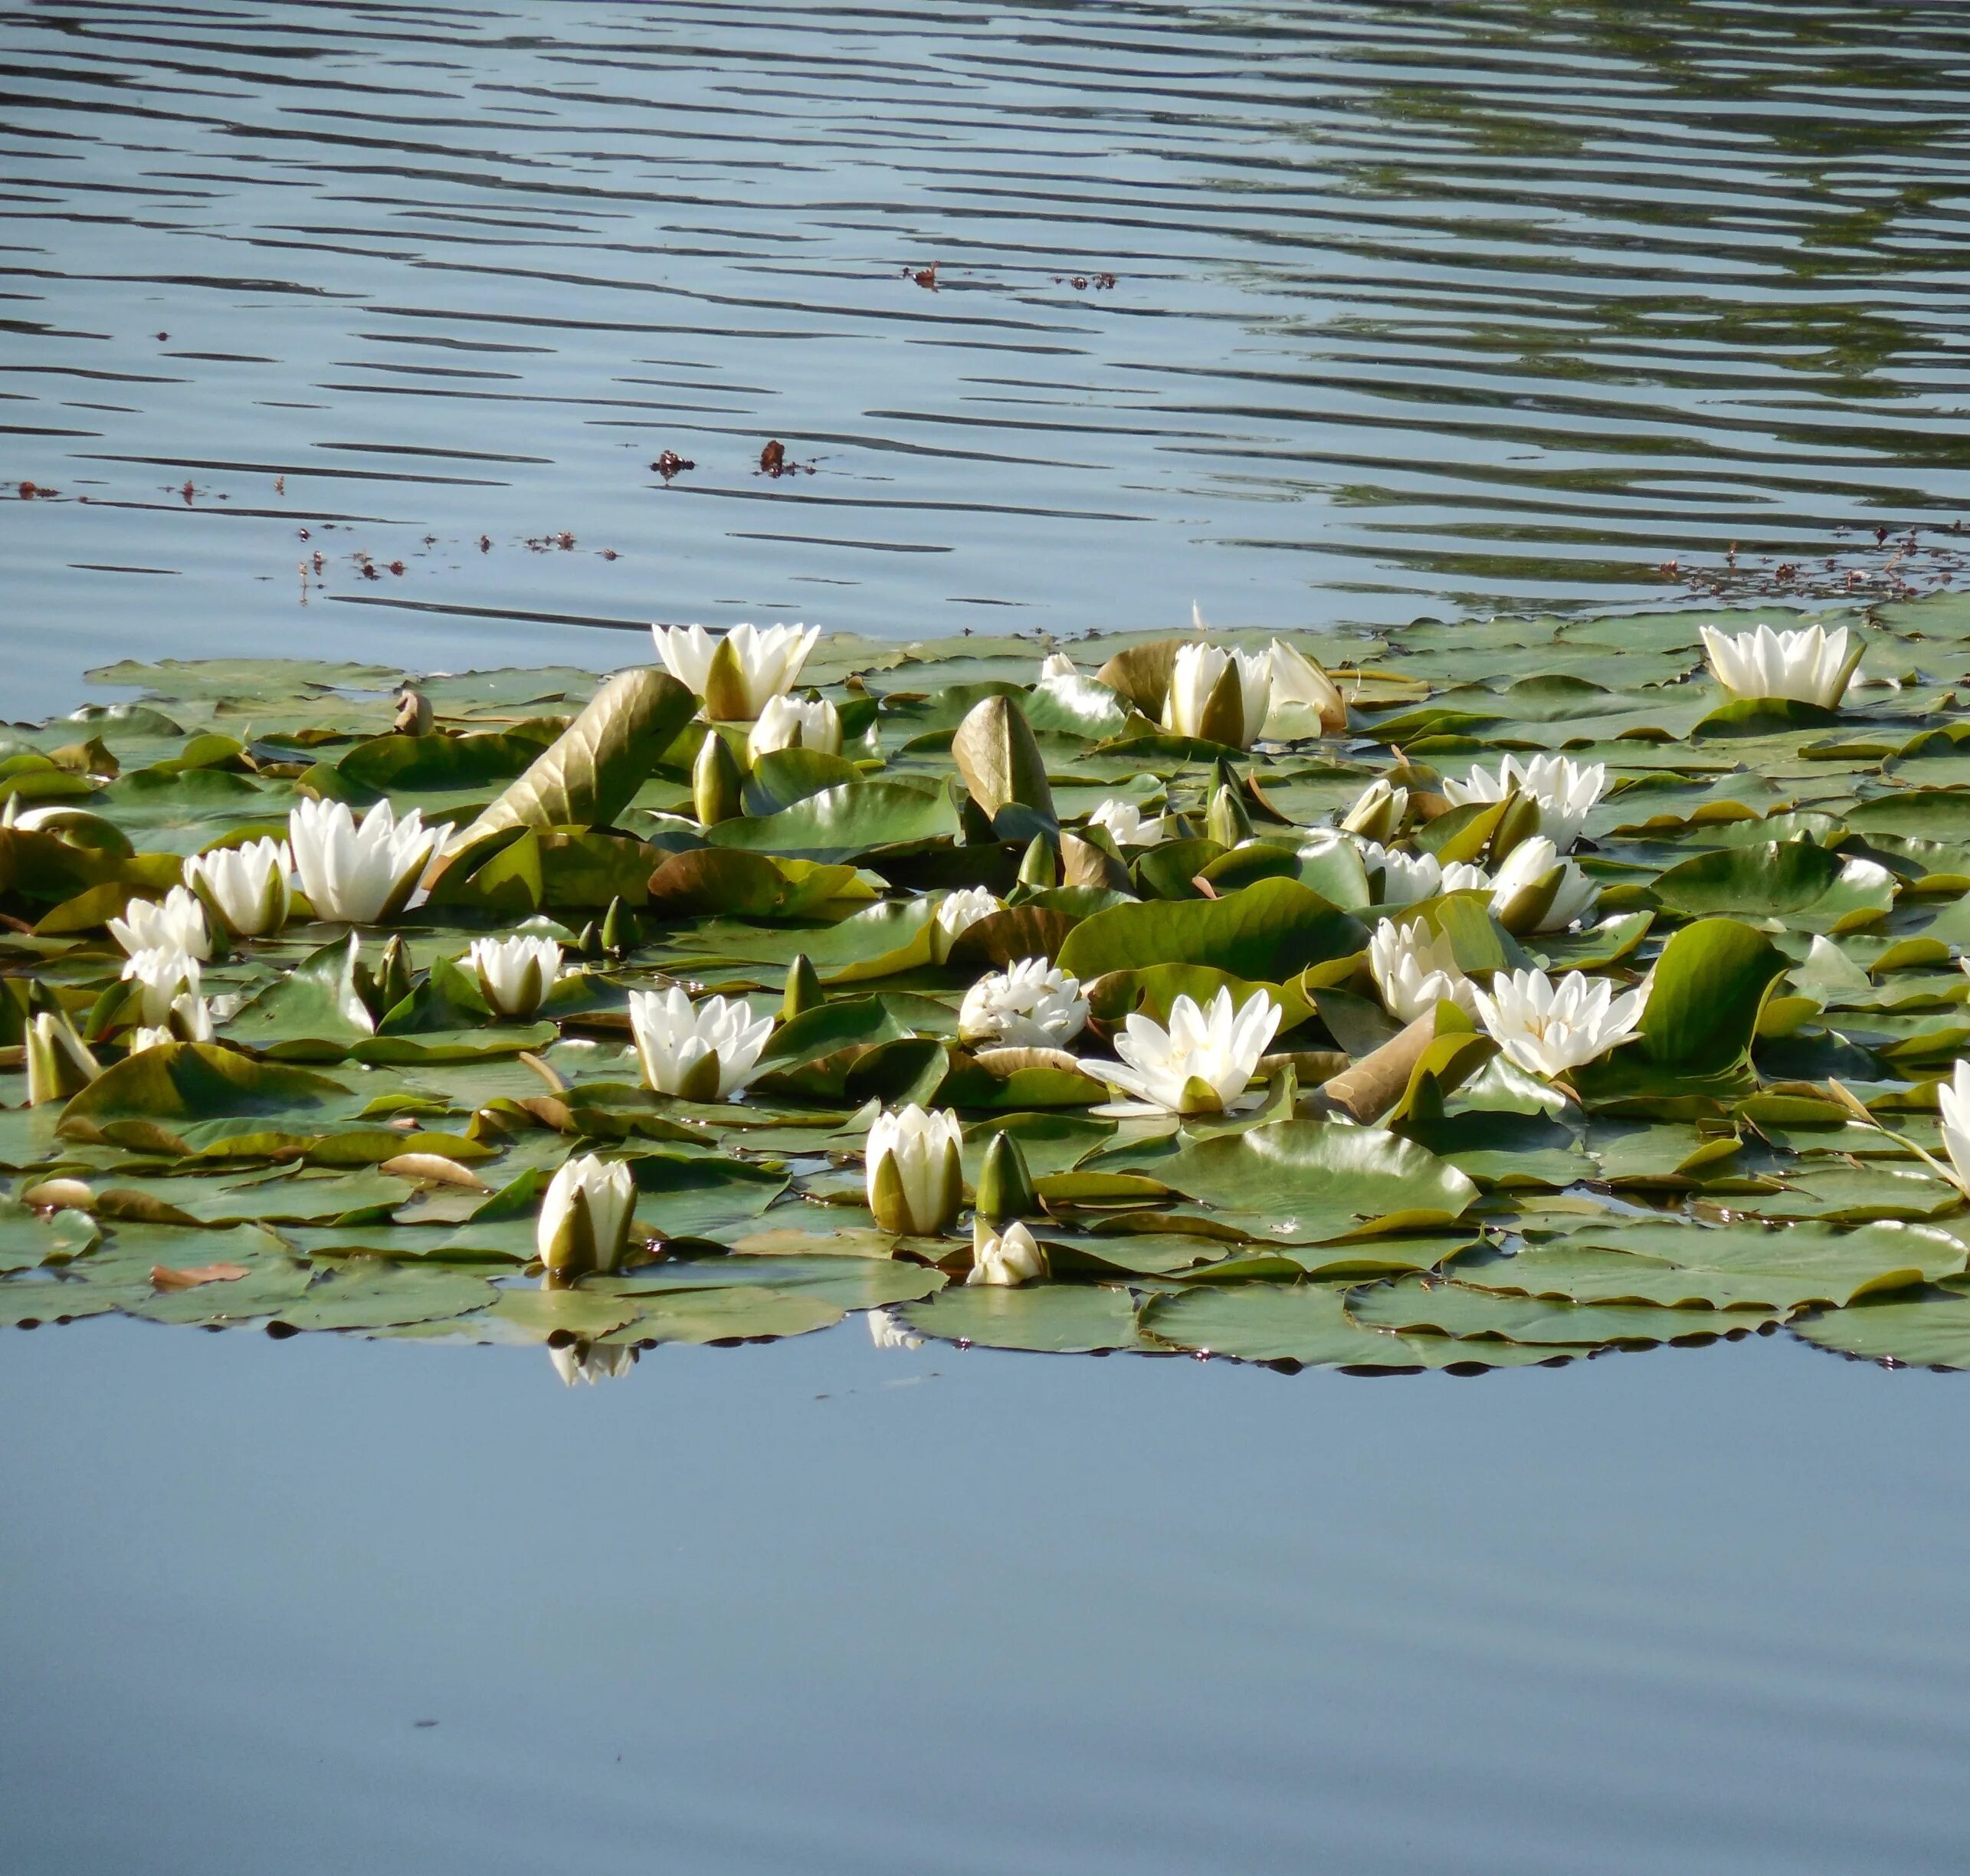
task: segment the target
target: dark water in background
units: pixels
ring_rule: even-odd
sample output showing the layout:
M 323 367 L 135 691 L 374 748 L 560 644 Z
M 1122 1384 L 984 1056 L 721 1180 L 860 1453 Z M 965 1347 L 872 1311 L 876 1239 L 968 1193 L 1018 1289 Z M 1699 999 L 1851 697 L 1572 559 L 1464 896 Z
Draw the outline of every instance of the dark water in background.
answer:
M 1460 608 L 1661 599 L 1663 559 L 1814 556 L 1855 538 L 1837 529 L 1945 523 L 1970 509 L 1965 286 L 1970 233 L 1970 8 L 1959 4 L 1489 0 L 1245 6 L 719 4 L 15 4 L 0 10 L 0 620 L 9 653 L 5 715 L 66 705 L 82 664 L 126 654 L 335 649 L 429 665 L 635 655 L 592 628 L 789 615 L 882 635 L 1186 622 L 1192 599 L 1224 622 L 1388 622 Z M 817 471 L 773 482 L 752 469 L 769 437 Z M 667 447 L 698 464 L 667 489 L 647 466 Z M 297 559 L 320 549 L 326 578 L 303 612 Z M 18 479 L 61 492 L 17 506 Z M 934 294 L 903 274 L 938 261 Z
M 1190 7 L 31 5 L 0 11 L 0 716 L 63 707 L 87 663 L 225 650 L 364 655 L 426 665 L 633 658 L 643 620 L 795 615 L 883 634 L 1183 622 L 1397 621 L 1422 610 L 1659 600 L 1665 555 L 1802 556 L 1965 510 L 1970 8 L 1955 5 L 1488 4 Z M 0 1338 L 0 1867 L 29 1876 L 339 1871 L 1123 1872 L 1957 1872 L 1970 1831 L 1970 1528 L 1961 1379 L 1873 1370 L 1772 1340 L 1460 1381 L 1277 1376 L 1217 1365 L 874 1350 L 858 1327 L 765 1350 L 660 1352 L 618 1385 L 564 1393 L 540 1356 L 95 1324 Z M 750 472 L 768 436 L 818 471 L 775 483 Z M 646 466 L 665 447 L 699 464 L 667 488 Z M 326 556 L 303 611 L 296 559 Z

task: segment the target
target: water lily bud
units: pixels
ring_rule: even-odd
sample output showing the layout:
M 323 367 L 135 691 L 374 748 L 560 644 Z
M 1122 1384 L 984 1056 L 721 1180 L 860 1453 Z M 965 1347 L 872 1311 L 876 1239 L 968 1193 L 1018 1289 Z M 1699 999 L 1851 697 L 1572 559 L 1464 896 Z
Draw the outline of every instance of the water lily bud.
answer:
M 517 936 L 500 940 L 482 939 L 474 941 L 468 954 L 483 994 L 497 1015 L 511 1017 L 529 1016 L 537 1012 L 559 974 L 562 957 L 562 946 L 554 940 L 540 936 Z
M 536 1224 L 536 1249 L 542 1262 L 556 1276 L 568 1279 L 592 1271 L 605 1273 L 618 1268 L 627 1244 L 635 1203 L 636 1189 L 631 1167 L 622 1162 L 607 1163 L 592 1154 L 572 1157 L 556 1172 L 545 1195 Z
M 593 1386 L 602 1381 L 620 1378 L 635 1366 L 641 1351 L 633 1345 L 608 1345 L 575 1341 L 548 1350 L 555 1371 L 567 1387 L 584 1383 Z
M 1408 817 L 1411 799 L 1408 789 L 1392 786 L 1385 779 L 1377 778 L 1362 793 L 1339 823 L 1342 831 L 1378 845 L 1385 845 L 1398 837 Z
M 575 949 L 577 955 L 585 959 L 598 959 L 603 954 L 603 946 L 600 930 L 595 921 L 590 920 L 585 923 L 576 940 Z
M 619 895 L 612 898 L 605 915 L 599 936 L 601 950 L 610 956 L 619 959 L 626 956 L 635 946 L 639 937 L 634 916 Z
M 1019 883 L 1029 887 L 1042 890 L 1054 887 L 1059 883 L 1059 867 L 1057 854 L 1044 834 L 1035 835 L 1025 851 L 1018 873 Z
M 1329 677 L 1319 664 L 1283 640 L 1274 638 L 1270 646 L 1271 687 L 1270 710 L 1281 717 L 1281 730 L 1303 736 L 1311 727 L 1323 733 L 1339 733 L 1347 729 L 1348 717 L 1346 703 Z
M 1198 830 L 1189 815 L 1172 808 L 1162 816 L 1159 823 L 1163 838 L 1173 841 L 1192 839 L 1198 837 Z
M 1039 681 L 1043 685 L 1051 680 L 1071 679 L 1077 675 L 1077 667 L 1072 658 L 1065 653 L 1056 651 L 1047 654 L 1041 664 Z
M 234 938 L 254 938 L 277 933 L 288 920 L 293 897 L 289 876 L 293 869 L 292 856 L 287 843 L 264 838 L 239 848 L 217 850 L 186 859 L 183 864 L 184 881 L 201 898 L 211 916 Z
M 946 1110 L 928 1112 L 913 1103 L 896 1112 L 880 1113 L 870 1130 L 865 1157 L 867 1199 L 878 1225 L 884 1230 L 916 1235 L 931 1235 L 945 1231 L 955 1219 L 962 1202 L 961 1135 L 957 1117 Z
M 415 966 L 409 947 L 401 934 L 393 935 L 385 946 L 375 976 L 376 1015 L 382 1016 L 411 995 L 414 989 Z
M 1126 846 L 1148 846 L 1155 845 L 1168 836 L 1168 828 L 1163 822 L 1153 817 L 1145 818 L 1138 804 L 1112 797 L 1102 802 L 1087 818 L 1089 828 L 1099 828 L 1106 832 L 1118 848 Z
M 1209 837 L 1228 849 L 1234 848 L 1252 835 L 1251 819 L 1238 794 L 1231 787 L 1221 785 L 1214 793 L 1207 813 L 1206 831 Z
M 980 1218 L 997 1221 L 1039 1215 L 1041 1208 L 1023 1152 L 1015 1136 L 1002 1130 L 995 1135 L 986 1150 L 977 1187 L 976 1209 Z
M 780 1014 L 782 1022 L 788 1022 L 825 1002 L 825 995 L 817 971 L 810 958 L 804 953 L 797 955 L 788 970 Z
M 705 717 L 710 721 L 751 722 L 759 718 L 769 699 L 790 690 L 820 636 L 820 628 L 779 625 L 762 630 L 743 622 L 715 639 L 700 625 L 652 628 L 658 653 L 670 674 L 701 698 Z
M 952 946 L 972 924 L 1003 908 L 1002 903 L 985 887 L 962 888 L 949 893 L 936 907 L 931 934 L 933 959 L 940 964 L 948 958 Z
M 1248 749 L 1263 727 L 1270 702 L 1271 662 L 1268 654 L 1254 654 L 1193 642 L 1182 645 L 1175 655 L 1163 715 L 1163 727 L 1173 734 Z
M 772 1030 L 770 1018 L 755 1018 L 749 1006 L 740 999 L 711 996 L 694 1007 L 682 988 L 674 986 L 666 992 L 631 992 L 629 1011 L 634 1045 L 645 1079 L 653 1091 L 701 1102 L 735 1097 L 743 1092 Z
M 89 1084 L 101 1071 L 95 1058 L 75 1032 L 65 1015 L 44 1011 L 35 1015 L 26 1025 L 25 1048 L 29 1105 L 38 1105 L 67 1099 Z
M 1537 836 L 1519 845 L 1497 874 L 1492 889 L 1491 910 L 1507 930 L 1516 934 L 1562 931 L 1592 915 L 1600 889 L 1574 861 L 1561 858 L 1552 841 Z
M 714 729 L 706 732 L 693 768 L 693 806 L 700 825 L 709 827 L 742 815 L 742 793 L 744 776 L 737 759 L 723 736 Z
M 785 749 L 800 748 L 828 755 L 840 755 L 843 738 L 840 717 L 834 704 L 825 700 L 807 700 L 783 696 L 768 699 L 747 739 L 748 760 L 755 766 L 763 756 Z
M 1013 1287 L 1048 1274 L 1045 1255 L 1024 1223 L 1013 1222 L 1001 1234 L 993 1235 L 982 1220 L 975 1225 L 973 1265 L 965 1280 L 967 1284 Z

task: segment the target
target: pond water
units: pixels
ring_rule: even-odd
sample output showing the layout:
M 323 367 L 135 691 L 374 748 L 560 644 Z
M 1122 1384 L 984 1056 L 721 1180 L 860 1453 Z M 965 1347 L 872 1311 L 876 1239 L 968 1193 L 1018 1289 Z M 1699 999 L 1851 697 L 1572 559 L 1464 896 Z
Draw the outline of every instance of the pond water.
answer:
M 1387 622 L 1499 605 L 1614 605 L 1680 594 L 1661 563 L 1718 569 L 1734 542 L 1745 582 L 1873 546 L 1873 530 L 1947 525 L 1969 508 L 1962 300 L 1970 238 L 1970 18 L 1959 4 L 1314 4 L 1290 6 L 539 5 L 51 5 L 7 9 L 0 130 L 0 480 L 59 491 L 0 511 L 11 715 L 68 707 L 83 664 L 167 652 L 321 650 L 448 667 L 490 661 L 623 662 L 644 621 L 785 615 L 886 635 L 1188 622 Z M 758 474 L 769 438 L 814 474 Z M 667 487 L 650 467 L 667 448 L 697 464 Z M 297 562 L 323 554 L 303 611 Z
M 792 616 L 896 636 L 1220 621 L 1321 624 L 1686 598 L 1692 567 L 1775 591 L 1782 561 L 1860 570 L 1948 569 L 1927 536 L 1970 509 L 1962 298 L 1970 212 L 1970 16 L 1958 5 L 1302 4 L 1290 7 L 44 5 L 0 19 L 0 635 L 8 717 L 72 705 L 84 667 L 123 656 L 323 653 L 432 667 L 640 660 L 647 620 Z M 1782 1336 L 1453 1380 L 872 1346 L 860 1324 L 764 1348 L 660 1350 L 618 1383 L 565 1392 L 541 1354 L 90 1323 L 1 1337 L 0 1861 L 18 1871 L 1955 1871 L 1969 1824 L 1970 1642 L 1955 1614 L 1970 1550 L 1958 1379 L 1848 1363 Z M 756 473 L 768 438 L 814 473 Z

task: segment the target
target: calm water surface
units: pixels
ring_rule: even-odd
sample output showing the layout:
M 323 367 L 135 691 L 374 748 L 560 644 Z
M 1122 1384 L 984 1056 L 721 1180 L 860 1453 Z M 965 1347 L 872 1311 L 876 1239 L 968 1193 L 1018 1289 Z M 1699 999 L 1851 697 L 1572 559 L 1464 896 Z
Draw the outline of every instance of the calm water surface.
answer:
M 896 635 L 1171 622 L 1391 622 L 1422 612 L 1659 599 L 1664 556 L 1808 556 L 1967 510 L 1965 269 L 1970 222 L 1970 10 L 1955 5 L 1302 4 L 1290 6 L 13 5 L 0 25 L 0 716 L 64 707 L 89 663 L 224 651 L 330 653 L 431 665 L 631 659 L 645 620 L 795 615 Z M 1850 1365 L 1780 1339 L 1459 1380 L 1285 1377 L 1213 1364 L 875 1350 L 857 1327 L 767 1349 L 660 1352 L 618 1385 L 565 1393 L 540 1356 L 90 1324 L 0 1338 L 0 1865 L 10 1872 L 843 1871 L 1957 1872 L 1970 1834 L 1970 1523 L 1959 1379 Z M 815 474 L 755 474 L 769 437 Z M 667 448 L 697 464 L 667 485 L 648 466 Z
M 793 615 L 893 635 L 1185 621 L 1192 598 L 1226 622 L 1388 622 L 1465 608 L 1661 599 L 1663 559 L 1814 556 L 1886 526 L 1942 525 L 1969 510 L 1970 8 L 1919 3 L 1300 0 L 1291 6 L 899 4 L 81 4 L 0 11 L 0 583 L 11 715 L 68 705 L 80 665 L 114 655 L 328 648 L 450 667 L 493 658 L 623 662 L 646 620 Z M 769 438 L 815 471 L 770 480 L 754 467 Z M 667 487 L 649 466 L 667 448 L 697 464 Z M 324 554 L 304 612 L 297 561 Z M 60 492 L 16 506 L 18 480 Z

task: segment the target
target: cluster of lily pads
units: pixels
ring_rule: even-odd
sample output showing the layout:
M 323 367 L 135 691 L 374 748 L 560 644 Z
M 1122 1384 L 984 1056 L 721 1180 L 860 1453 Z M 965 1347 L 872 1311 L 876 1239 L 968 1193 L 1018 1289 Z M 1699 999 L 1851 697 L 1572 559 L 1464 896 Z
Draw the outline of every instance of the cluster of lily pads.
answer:
M 1970 1366 L 1970 712 L 1959 704 L 1970 602 L 1945 595 L 1836 618 L 1683 613 L 1417 625 L 1377 637 L 1236 633 L 887 644 L 792 627 L 657 630 L 657 662 L 596 681 L 565 669 L 435 676 L 300 661 L 168 662 L 91 674 L 141 695 L 0 737 L 0 1322 L 30 1325 L 116 1312 L 168 1322 L 547 1345 L 566 1379 L 618 1374 L 655 1343 L 789 1336 L 864 1311 L 878 1341 L 1211 1354 L 1363 1369 L 1482 1369 L 1776 1330 L 1870 1358 Z

